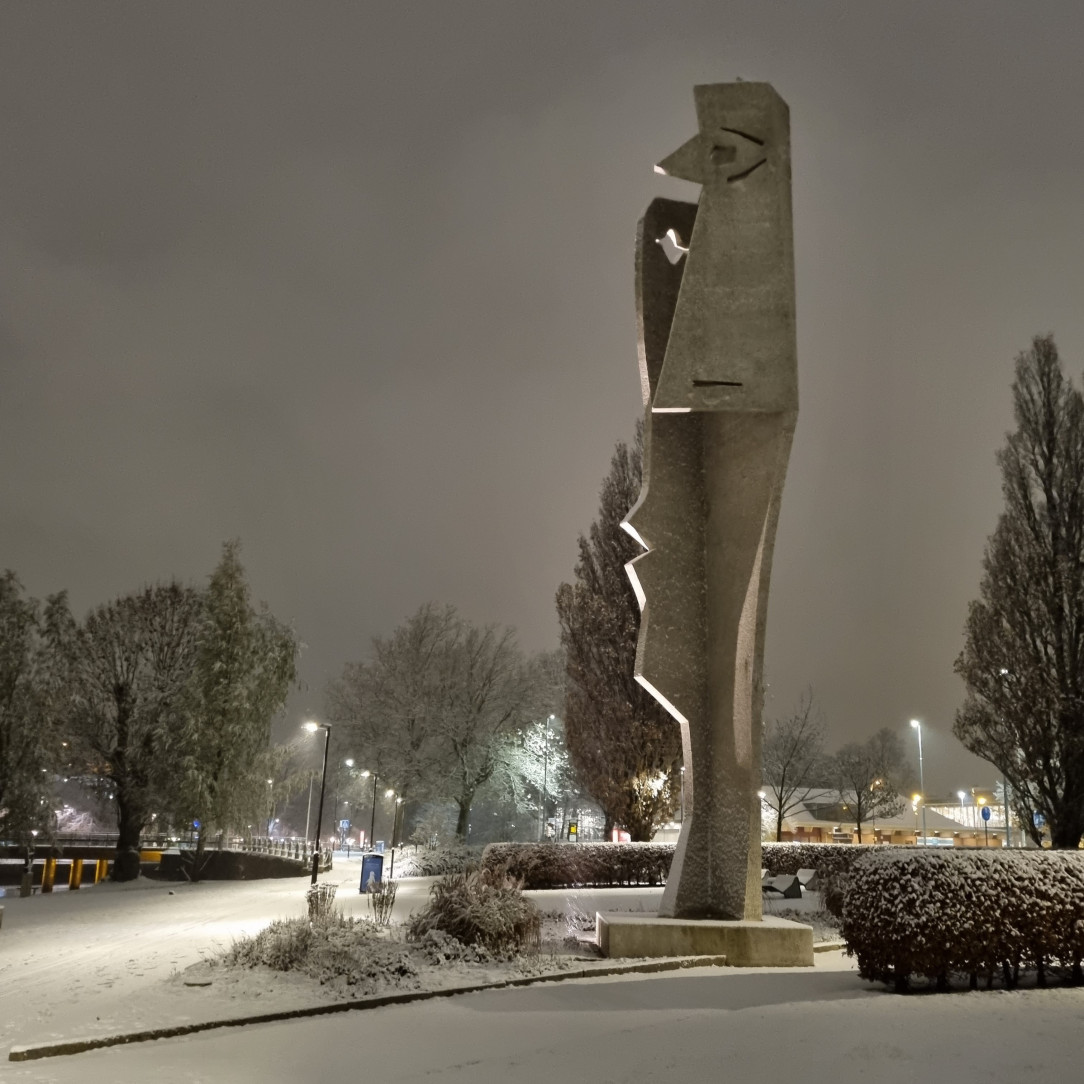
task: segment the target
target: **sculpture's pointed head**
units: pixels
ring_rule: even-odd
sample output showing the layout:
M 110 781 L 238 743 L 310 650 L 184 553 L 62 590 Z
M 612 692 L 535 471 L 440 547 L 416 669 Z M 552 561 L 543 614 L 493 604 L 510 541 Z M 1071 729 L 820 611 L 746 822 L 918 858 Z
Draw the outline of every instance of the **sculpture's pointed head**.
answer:
M 703 185 L 734 183 L 743 179 L 765 164 L 776 147 L 774 137 L 778 118 L 786 125 L 788 115 L 787 106 L 769 84 L 738 82 L 697 86 L 694 90 L 699 130 L 697 134 L 655 166 L 656 172 Z

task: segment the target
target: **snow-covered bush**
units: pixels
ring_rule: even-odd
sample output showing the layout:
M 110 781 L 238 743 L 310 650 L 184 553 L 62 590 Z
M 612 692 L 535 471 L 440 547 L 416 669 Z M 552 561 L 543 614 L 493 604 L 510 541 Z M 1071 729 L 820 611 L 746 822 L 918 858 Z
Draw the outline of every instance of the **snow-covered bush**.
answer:
M 482 869 L 504 874 L 522 883 L 524 888 L 539 889 L 581 885 L 609 886 L 664 883 L 676 846 L 671 843 L 598 843 L 557 844 L 549 843 L 499 843 L 487 845 L 482 855 Z
M 256 934 L 238 939 L 229 950 L 210 962 L 212 967 L 267 968 L 305 975 L 324 983 L 333 983 L 350 992 L 370 991 L 389 986 L 417 985 L 418 964 L 408 947 L 386 938 L 373 923 L 334 913 L 311 923 L 307 918 L 278 919 Z
M 370 920 L 380 926 L 386 926 L 390 924 L 399 882 L 395 880 L 386 880 L 375 884 L 372 890 L 367 892 Z
M 450 844 L 403 853 L 397 856 L 396 872 L 401 877 L 447 876 L 451 874 L 465 872 L 473 868 L 477 868 L 481 860 L 482 848 L 468 846 L 461 844 Z
M 520 889 L 502 874 L 483 869 L 442 878 L 431 887 L 428 905 L 411 916 L 407 929 L 408 941 L 421 941 L 433 930 L 438 930 L 466 946 L 479 945 L 495 956 L 509 956 L 525 951 L 537 953 L 540 944 L 541 914 L 535 904 L 524 897 Z
M 332 913 L 337 887 L 334 883 L 323 882 L 311 885 L 306 892 L 306 896 L 309 918 L 314 921 L 326 918 Z
M 1081 982 L 1081 960 L 1084 955 L 1084 855 L 1074 852 L 1026 851 L 1003 852 L 908 849 L 879 850 L 863 856 L 850 870 L 845 888 L 842 930 L 849 953 L 857 957 L 861 977 L 906 988 L 910 975 L 934 979 L 939 989 L 946 989 L 953 975 L 967 976 L 973 989 L 983 975 L 989 988 L 999 970 L 1008 986 L 1016 984 L 1021 968 L 1036 968 L 1038 983 L 1044 984 L 1048 965 L 1067 967 L 1072 981 Z

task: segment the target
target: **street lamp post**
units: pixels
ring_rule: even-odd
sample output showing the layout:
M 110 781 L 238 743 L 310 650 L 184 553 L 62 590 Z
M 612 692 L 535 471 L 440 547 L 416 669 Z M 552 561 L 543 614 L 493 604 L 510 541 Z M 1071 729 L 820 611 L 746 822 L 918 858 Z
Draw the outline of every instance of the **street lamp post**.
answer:
M 319 868 L 320 843 L 327 770 L 329 741 L 331 729 L 331 724 L 309 721 L 303 725 L 311 734 L 323 729 L 325 735 L 322 770 L 322 778 L 314 838 L 314 847 L 312 859 L 311 884 L 316 885 Z
M 920 721 L 913 718 L 910 722 L 911 727 L 916 730 L 918 741 L 919 769 L 920 773 L 920 786 L 922 806 L 922 823 L 923 845 L 925 846 L 927 842 L 926 813 L 925 802 L 924 771 L 922 743 L 922 730 Z
M 375 818 L 377 795 L 377 786 L 378 778 L 375 772 L 373 775 L 373 794 L 369 842 L 369 850 L 373 851 L 375 842 Z M 368 772 L 364 772 L 363 776 L 368 774 Z
M 685 775 L 685 765 L 680 766 L 680 813 L 681 823 L 683 826 L 685 810 L 685 785 L 684 781 Z
M 960 820 L 961 824 L 966 823 L 964 815 L 966 792 L 962 790 L 957 792 L 960 808 Z
M 543 781 L 540 835 L 540 842 L 544 841 L 545 837 L 547 809 L 548 805 L 548 755 L 550 738 L 554 735 L 550 727 L 555 718 L 554 714 L 550 714 L 547 719 L 544 737 L 544 777 Z

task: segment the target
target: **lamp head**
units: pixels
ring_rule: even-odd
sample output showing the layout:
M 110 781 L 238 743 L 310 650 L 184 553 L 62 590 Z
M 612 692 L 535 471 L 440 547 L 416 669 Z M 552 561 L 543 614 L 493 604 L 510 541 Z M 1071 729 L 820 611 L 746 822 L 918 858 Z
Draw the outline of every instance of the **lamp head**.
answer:
M 311 733 L 315 733 L 321 726 L 315 721 L 310 720 L 303 723 L 303 729 Z
M 915 719 L 910 719 L 910 725 L 912 728 L 919 729 L 921 728 L 921 724 L 919 720 Z
M 343 761 L 345 765 L 352 768 L 354 766 L 355 762 L 353 758 L 347 758 Z

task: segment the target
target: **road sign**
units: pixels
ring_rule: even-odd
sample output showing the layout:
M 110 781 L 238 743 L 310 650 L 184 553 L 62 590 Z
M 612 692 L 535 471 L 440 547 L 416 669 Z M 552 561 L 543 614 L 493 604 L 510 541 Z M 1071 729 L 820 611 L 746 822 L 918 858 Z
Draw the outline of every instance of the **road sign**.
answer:
M 991 819 L 991 812 L 989 807 L 984 805 L 981 809 L 981 816 L 984 821 L 987 822 Z

